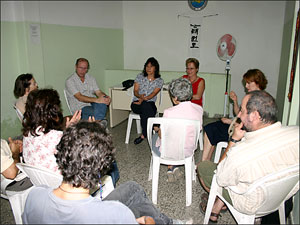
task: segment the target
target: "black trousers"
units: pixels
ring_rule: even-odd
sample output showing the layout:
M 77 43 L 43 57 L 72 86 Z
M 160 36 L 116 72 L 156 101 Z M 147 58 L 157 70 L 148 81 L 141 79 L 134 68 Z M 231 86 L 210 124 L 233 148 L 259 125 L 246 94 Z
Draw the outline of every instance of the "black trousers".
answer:
M 157 110 L 155 103 L 156 102 L 149 102 L 143 101 L 140 105 L 132 103 L 131 106 L 132 111 L 135 113 L 140 115 L 141 119 L 141 121 L 142 133 L 145 138 L 147 137 L 147 121 L 149 117 L 155 117 Z

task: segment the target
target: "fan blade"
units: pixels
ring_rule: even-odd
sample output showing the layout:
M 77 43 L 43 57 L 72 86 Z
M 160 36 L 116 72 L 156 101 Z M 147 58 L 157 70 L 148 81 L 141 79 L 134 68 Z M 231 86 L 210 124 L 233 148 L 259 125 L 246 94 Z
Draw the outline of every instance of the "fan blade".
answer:
M 228 55 L 231 56 L 234 54 L 235 50 L 235 45 L 232 43 L 230 43 L 227 48 L 228 50 Z
M 225 53 L 221 48 L 219 45 L 218 50 L 218 54 L 220 57 L 224 56 L 224 52 Z

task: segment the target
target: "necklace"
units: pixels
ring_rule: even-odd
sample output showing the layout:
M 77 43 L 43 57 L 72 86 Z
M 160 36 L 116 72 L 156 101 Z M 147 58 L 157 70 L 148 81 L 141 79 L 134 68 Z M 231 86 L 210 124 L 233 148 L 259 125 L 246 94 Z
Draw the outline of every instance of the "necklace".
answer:
M 73 192 L 67 191 L 62 188 L 61 187 L 60 185 L 59 188 L 59 189 L 63 191 L 64 192 L 72 194 L 89 194 L 86 192 Z

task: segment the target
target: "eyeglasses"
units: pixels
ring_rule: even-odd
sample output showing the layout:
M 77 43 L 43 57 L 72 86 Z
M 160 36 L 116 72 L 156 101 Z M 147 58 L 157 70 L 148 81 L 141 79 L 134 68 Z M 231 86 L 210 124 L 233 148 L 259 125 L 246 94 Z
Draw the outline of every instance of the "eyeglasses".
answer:
M 88 68 L 86 67 L 76 67 L 82 70 L 88 70 Z

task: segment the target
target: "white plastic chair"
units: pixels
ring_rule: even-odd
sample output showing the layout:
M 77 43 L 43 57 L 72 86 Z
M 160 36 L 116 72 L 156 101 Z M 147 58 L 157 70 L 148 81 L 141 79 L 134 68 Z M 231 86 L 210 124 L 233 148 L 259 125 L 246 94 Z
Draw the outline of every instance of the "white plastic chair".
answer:
M 208 223 L 215 200 L 217 195 L 226 205 L 234 217 L 238 224 L 254 224 L 255 218 L 261 217 L 271 213 L 275 211 L 279 210 L 280 224 L 285 224 L 285 209 L 284 202 L 291 196 L 289 196 L 294 187 L 299 184 L 299 164 L 291 166 L 282 170 L 268 175 L 259 179 L 254 183 L 244 192 L 240 192 L 232 187 L 229 188 L 236 193 L 242 195 L 249 195 L 258 188 L 262 189 L 265 197 L 264 201 L 257 211 L 253 215 L 249 215 L 242 213 L 238 211 L 222 197 L 222 189 L 217 183 L 216 178 L 215 174 L 213 178 L 206 210 L 204 221 L 204 225 Z M 276 178 L 281 177 L 278 179 Z
M 149 118 L 147 126 L 147 137 L 150 148 L 152 152 L 152 155 L 149 172 L 149 180 L 153 179 L 152 180 L 152 200 L 154 204 L 157 204 L 158 183 L 159 177 L 160 164 L 171 165 L 185 165 L 186 189 L 186 206 L 190 206 L 192 202 L 192 180 L 196 181 L 196 176 L 194 158 L 194 153 L 189 157 L 185 158 L 184 147 L 186 140 L 186 130 L 192 126 L 194 129 L 194 151 L 196 150 L 199 138 L 200 130 L 200 124 L 198 120 L 179 119 L 167 118 Z M 152 136 L 153 124 L 160 124 L 161 134 L 161 144 L 160 148 L 161 152 L 161 157 L 157 156 L 152 150 Z
M 203 140 L 203 133 L 204 135 L 203 130 L 203 126 L 201 126 L 200 134 L 199 139 L 199 146 L 200 150 L 203 150 L 204 141 Z M 202 97 L 202 102 L 203 114 L 204 112 L 205 97 L 205 92 L 204 90 Z
M 222 149 L 224 148 L 226 149 L 228 145 L 228 142 L 218 142 L 216 147 L 214 159 L 214 163 L 218 163 L 221 155 Z
M 27 198 L 27 196 L 30 191 L 32 187 L 22 191 L 12 191 L 6 190 L 6 187 L 11 183 L 15 181 L 15 180 L 5 178 L 1 173 L 1 197 L 9 200 L 11 206 L 15 221 L 16 224 L 22 224 L 22 219 L 21 217 L 24 210 L 25 202 Z M 19 173 L 17 181 L 18 180 L 20 180 L 26 177 Z
M 62 182 L 63 178 L 62 175 L 55 173 L 52 171 L 48 169 L 34 166 L 22 163 L 16 163 L 17 167 L 25 174 L 29 177 L 34 186 L 42 185 L 46 185 L 53 188 L 57 188 Z M 103 187 L 102 192 L 102 198 L 105 198 L 114 188 L 111 176 L 104 176 L 102 182 Z M 94 193 L 93 197 L 100 197 L 100 193 L 96 192 L 98 193 Z
M 66 102 L 67 106 L 71 115 L 73 115 L 71 110 L 67 96 L 67 92 L 64 88 L 63 93 L 64 91 L 64 95 Z
M 34 186 L 45 185 L 49 186 L 50 187 L 56 188 L 61 184 L 62 180 L 62 176 L 59 174 L 57 174 L 50 170 L 46 168 L 34 166 L 23 163 L 17 163 L 16 166 L 25 174 L 29 177 L 31 181 Z
M 131 111 L 129 114 L 127 128 L 126 133 L 125 144 L 128 144 L 129 142 L 129 141 L 131 130 L 132 122 L 134 118 L 136 121 L 137 133 L 140 134 L 142 133 L 142 130 L 140 120 L 140 115 L 135 113 Z M 157 100 L 159 97 L 159 105 L 160 105 L 162 100 L 161 95 L 162 91 L 160 91 L 157 97 Z M 156 115 L 154 116 L 159 117 L 159 112 L 157 111 Z M 133 86 L 132 88 L 132 97 L 133 95 Z M 158 109 L 158 107 L 156 108 Z
M 14 103 L 13 107 L 16 112 L 16 113 L 18 117 L 22 124 L 23 119 L 23 115 L 20 110 L 16 107 L 16 106 Z

